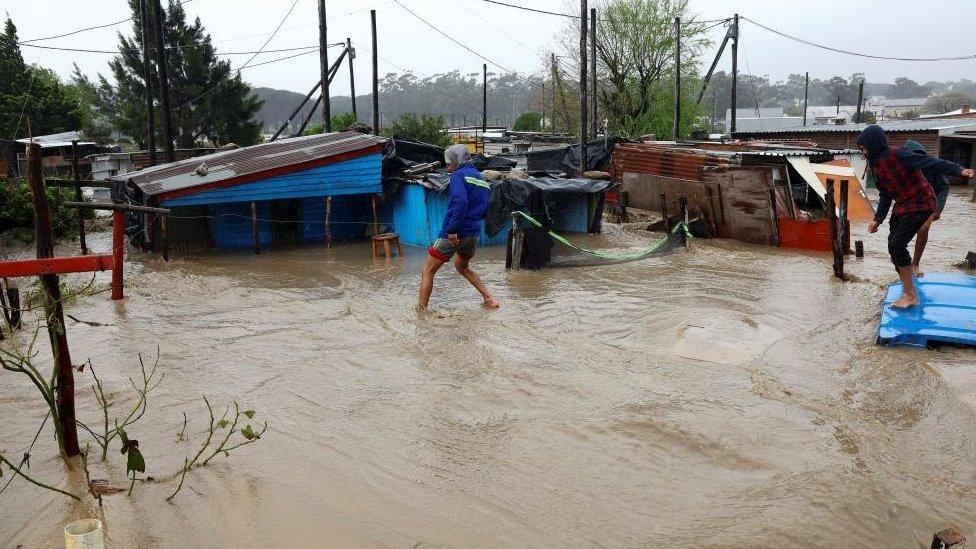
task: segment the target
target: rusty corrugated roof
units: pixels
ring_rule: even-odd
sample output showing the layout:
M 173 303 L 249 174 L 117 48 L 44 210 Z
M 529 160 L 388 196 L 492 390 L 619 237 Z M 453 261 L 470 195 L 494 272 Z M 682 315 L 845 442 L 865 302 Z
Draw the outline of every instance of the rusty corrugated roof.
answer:
M 307 168 L 309 164 L 321 161 L 320 165 L 328 164 L 328 158 L 342 156 L 346 158 L 360 151 L 365 155 L 376 151 L 385 139 L 375 136 L 353 132 L 340 132 L 292 138 L 246 147 L 218 152 L 115 176 L 111 180 L 135 185 L 149 196 L 240 178 L 259 179 L 263 173 L 278 175 Z M 207 166 L 206 175 L 199 175 L 196 169 L 205 162 Z
M 618 143 L 613 150 L 613 167 L 618 174 L 626 172 L 652 174 L 681 179 L 700 180 L 702 169 L 707 166 L 716 167 L 734 165 L 731 157 L 714 154 L 708 154 L 700 150 L 684 150 L 674 146 L 658 145 L 647 143 Z

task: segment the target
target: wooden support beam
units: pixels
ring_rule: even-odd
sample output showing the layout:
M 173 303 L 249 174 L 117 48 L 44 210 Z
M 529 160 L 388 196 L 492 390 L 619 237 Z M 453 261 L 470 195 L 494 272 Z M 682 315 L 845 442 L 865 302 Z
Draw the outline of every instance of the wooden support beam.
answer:
M 161 229 L 162 250 L 162 254 L 164 261 L 169 261 L 169 249 L 168 226 L 168 215 L 162 215 L 160 223 Z
M 39 276 L 45 291 L 44 305 L 46 322 L 56 368 L 55 394 L 59 442 L 59 446 L 66 457 L 72 457 L 80 454 L 75 413 L 73 369 L 66 335 L 59 277 L 55 274 L 47 274 Z M 54 238 L 48 201 L 42 177 L 41 146 L 31 142 L 27 147 L 28 169 L 28 178 L 35 217 L 35 234 L 37 254 L 38 259 L 52 258 L 54 250 Z
M 379 236 L 378 208 L 380 195 L 372 195 L 372 204 L 373 232 L 373 236 Z
M 9 278 L 84 272 L 104 271 L 112 270 L 115 264 L 113 255 L 86 255 L 88 256 L 61 257 L 8 261 L 0 262 L 0 277 Z
M 75 200 L 79 202 L 83 201 L 81 186 L 81 177 L 79 165 L 79 155 L 78 140 L 72 140 L 72 170 L 75 193 Z M 84 256 L 88 254 L 84 221 L 84 211 L 79 209 L 78 213 L 79 237 L 81 252 Z
M 331 248 L 332 244 L 331 223 L 332 211 L 332 196 L 325 197 L 325 237 L 328 248 Z
M 65 206 L 85 209 L 118 211 L 127 212 L 148 213 L 169 215 L 170 210 L 166 208 L 162 208 L 116 203 L 80 202 L 69 202 L 64 203 Z
M 121 300 L 123 297 L 123 278 L 124 256 L 124 213 L 117 209 L 113 214 L 113 242 L 112 246 L 113 258 L 112 274 L 111 295 L 112 300 Z
M 660 202 L 662 218 L 662 222 L 664 230 L 667 234 L 671 229 L 669 220 L 667 203 L 666 194 L 662 193 L 660 196 Z
M 826 181 L 826 195 L 825 206 L 829 229 L 829 235 L 833 259 L 833 265 L 834 275 L 838 278 L 844 280 L 843 263 L 843 254 L 841 240 L 839 232 L 839 226 L 834 195 L 835 181 L 828 178 Z

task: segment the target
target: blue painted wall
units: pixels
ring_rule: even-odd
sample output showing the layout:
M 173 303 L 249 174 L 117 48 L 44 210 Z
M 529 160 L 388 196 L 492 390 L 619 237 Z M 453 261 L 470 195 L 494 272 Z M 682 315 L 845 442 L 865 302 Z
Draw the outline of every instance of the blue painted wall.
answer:
M 217 204 L 212 207 L 214 218 L 212 227 L 213 245 L 219 248 L 232 248 L 251 247 L 253 239 L 250 203 L 237 202 L 239 203 Z M 259 221 L 259 231 L 260 241 L 262 245 L 270 244 L 273 240 L 273 230 L 272 223 L 268 221 Z M 259 219 L 270 219 L 270 203 L 257 203 L 257 215 Z
M 291 198 L 317 197 L 375 193 L 382 192 L 381 181 L 382 159 L 381 154 L 373 154 L 337 163 L 252 182 L 224 188 L 208 190 L 187 196 L 162 201 L 162 207 L 258 201 Z
M 331 230 L 333 238 L 341 238 L 363 236 L 372 221 L 371 195 L 351 195 L 332 197 L 332 223 Z M 304 222 L 301 229 L 301 236 L 303 240 L 325 240 L 325 199 L 320 197 L 302 199 L 300 205 L 301 218 Z
M 417 184 L 407 184 L 400 187 L 392 204 L 392 217 L 395 230 L 404 244 L 426 247 L 436 238 L 445 217 L 449 200 L 448 193 L 429 189 Z M 552 196 L 549 201 L 550 214 L 554 221 L 555 230 L 559 232 L 586 232 L 590 195 L 578 194 Z M 493 238 L 489 238 L 482 229 L 478 245 L 504 245 L 507 241 L 509 229 L 507 226 Z

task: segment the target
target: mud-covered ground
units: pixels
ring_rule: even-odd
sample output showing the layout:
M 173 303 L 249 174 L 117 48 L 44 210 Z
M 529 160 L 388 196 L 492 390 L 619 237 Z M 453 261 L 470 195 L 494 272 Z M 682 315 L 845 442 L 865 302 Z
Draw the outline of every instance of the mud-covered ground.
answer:
M 88 498 L 80 505 L 15 479 L 0 497 L 0 546 L 58 547 L 65 522 L 91 514 L 104 518 L 111 547 L 342 547 L 835 546 L 926 547 L 933 533 L 949 525 L 976 536 L 976 351 L 881 348 L 874 341 L 884 287 L 894 276 L 885 248 L 887 226 L 874 236 L 855 225 L 855 238 L 865 240 L 866 258 L 847 264 L 857 282 L 834 281 L 827 255 L 716 241 L 695 241 L 690 252 L 623 264 L 506 273 L 502 249 L 480 250 L 474 264 L 503 303 L 499 311 L 485 311 L 473 289 L 447 268 L 438 274 L 431 306 L 441 314 L 422 320 L 414 310 L 423 250 L 411 250 L 405 261 L 372 262 L 367 245 L 309 246 L 264 252 L 177 254 L 171 262 L 133 253 L 127 265 L 126 300 L 114 303 L 102 292 L 69 302 L 67 313 L 102 326 L 67 321 L 74 363 L 90 358 L 120 411 L 134 401 L 126 377 L 138 375 L 138 353 L 151 357 L 159 346 L 162 380 L 143 419 L 130 428 L 157 482 L 135 484 L 135 496 L 108 495 L 101 510 Z M 169 504 L 164 499 L 176 488 L 172 475 L 200 444 L 207 419 L 202 395 L 221 408 L 235 399 L 270 425 L 262 440 L 189 473 L 183 491 Z M 31 442 L 46 409 L 25 377 L 0 371 L 0 449 L 16 460 Z M 956 188 L 943 219 L 935 224 L 925 266 L 929 271 L 951 271 L 976 244 L 976 205 L 969 201 L 970 189 Z M 67 489 L 82 491 L 84 473 L 65 469 L 48 424 L 31 453 L 30 473 Z M 77 375 L 79 416 L 90 422 L 98 418 L 88 370 Z M 92 473 L 124 486 L 124 461 L 115 444 L 106 465 L 95 460 Z M 592 247 L 652 241 L 611 226 L 602 236 L 581 238 Z M 29 328 L 2 344 L 26 346 Z M 96 250 L 110 247 L 107 232 L 92 237 Z M 186 411 L 189 441 L 176 441 Z M 50 352 L 41 340 L 39 361 L 47 366 Z M 69 278 L 74 287 L 88 280 L 80 274 Z

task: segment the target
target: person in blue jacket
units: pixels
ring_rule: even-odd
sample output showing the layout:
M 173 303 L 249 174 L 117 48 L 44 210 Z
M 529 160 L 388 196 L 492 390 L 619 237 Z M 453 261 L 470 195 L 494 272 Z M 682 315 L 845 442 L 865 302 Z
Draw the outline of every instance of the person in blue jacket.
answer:
M 480 173 L 471 163 L 471 157 L 465 145 L 453 145 L 445 150 L 445 162 L 451 174 L 449 189 L 450 198 L 446 215 L 438 237 L 428 249 L 428 257 L 422 272 L 419 300 L 419 310 L 426 311 L 433 288 L 434 274 L 456 254 L 455 269 L 481 293 L 487 308 L 496 308 L 500 305 L 491 294 L 477 273 L 470 268 L 469 264 L 475 253 L 481 230 L 481 224 L 488 209 L 489 190 Z
M 923 176 L 932 187 L 935 193 L 938 205 L 938 209 L 922 227 L 917 234 L 915 244 L 915 252 L 913 256 L 912 266 L 916 276 L 924 276 L 919 267 L 921 258 L 927 243 L 929 231 L 932 222 L 939 220 L 946 203 L 949 192 L 949 184 L 944 175 L 954 173 L 951 169 L 947 172 L 936 165 L 922 170 Z M 919 155 L 926 156 L 927 152 L 923 145 L 913 140 L 908 140 L 905 145 L 905 149 Z

